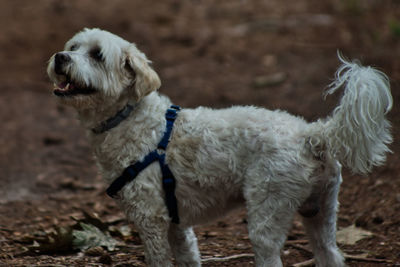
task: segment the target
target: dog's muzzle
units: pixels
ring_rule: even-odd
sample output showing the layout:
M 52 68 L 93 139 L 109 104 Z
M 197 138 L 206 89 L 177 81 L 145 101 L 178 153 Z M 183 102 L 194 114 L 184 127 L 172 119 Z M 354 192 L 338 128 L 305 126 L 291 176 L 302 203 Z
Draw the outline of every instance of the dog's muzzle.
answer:
M 54 60 L 54 69 L 55 73 L 59 75 L 63 75 L 65 74 L 64 69 L 65 65 L 69 63 L 71 61 L 71 57 L 66 53 L 62 52 L 60 52 L 56 54 Z
M 72 63 L 72 60 L 69 54 L 65 52 L 57 52 L 54 57 L 54 72 L 58 75 L 64 77 L 62 81 L 56 84 L 53 92 L 56 96 L 63 97 L 81 95 L 88 95 L 96 93 L 97 91 L 96 89 L 90 86 L 80 84 L 75 82 L 70 76 L 66 69 L 68 65 Z

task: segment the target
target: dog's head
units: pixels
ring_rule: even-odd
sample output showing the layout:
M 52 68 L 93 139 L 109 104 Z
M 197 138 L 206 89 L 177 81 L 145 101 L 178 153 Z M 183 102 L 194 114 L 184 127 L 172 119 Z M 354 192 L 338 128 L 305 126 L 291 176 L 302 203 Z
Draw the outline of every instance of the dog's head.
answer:
M 98 29 L 85 29 L 78 33 L 65 44 L 64 51 L 56 53 L 50 58 L 47 70 L 49 76 L 55 85 L 54 94 L 72 105 L 77 105 L 81 106 L 90 103 L 97 103 L 99 100 L 107 98 L 108 103 L 112 97 L 117 101 L 121 96 L 131 98 L 136 101 L 160 87 L 161 83 L 159 78 L 155 71 L 149 66 L 150 62 L 143 53 L 138 50 L 136 46 L 109 32 Z

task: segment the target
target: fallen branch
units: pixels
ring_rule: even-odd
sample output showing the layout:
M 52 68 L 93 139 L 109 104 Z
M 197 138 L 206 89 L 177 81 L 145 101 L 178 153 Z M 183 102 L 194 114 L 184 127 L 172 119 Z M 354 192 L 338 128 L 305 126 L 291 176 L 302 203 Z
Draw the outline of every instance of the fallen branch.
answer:
M 247 258 L 253 258 L 255 254 L 251 253 L 242 253 L 244 254 L 230 255 L 232 256 L 222 257 L 216 257 L 204 258 L 203 257 L 202 262 L 220 262 L 238 259 Z M 344 256 L 346 260 L 361 261 L 367 262 L 384 263 L 392 263 L 392 261 L 390 260 L 373 258 L 369 258 L 365 255 L 350 255 L 345 253 L 343 256 Z M 294 267 L 303 267 L 312 266 L 316 263 L 314 259 L 311 259 L 306 261 L 298 263 L 291 265 Z M 311 253 L 309 249 L 299 245 L 293 244 L 289 245 L 296 249 L 300 249 Z
M 244 254 L 230 255 L 232 256 L 222 257 L 217 257 L 205 258 L 200 261 L 204 262 L 219 262 L 232 260 L 244 258 L 253 258 L 254 256 L 254 254 L 252 253 L 242 253 Z
M 372 258 L 368 258 L 364 255 L 353 255 L 345 254 L 342 256 L 344 256 L 346 260 L 361 261 L 367 262 L 384 263 L 392 263 L 392 261 L 391 260 Z M 315 262 L 314 259 L 313 259 L 302 262 L 291 265 L 294 267 L 302 267 L 313 266 Z
M 384 259 L 370 258 L 365 257 L 367 256 L 359 255 L 354 255 L 344 254 L 344 257 L 349 260 L 362 261 L 370 262 L 383 263 L 393 263 L 391 262 L 393 261 Z

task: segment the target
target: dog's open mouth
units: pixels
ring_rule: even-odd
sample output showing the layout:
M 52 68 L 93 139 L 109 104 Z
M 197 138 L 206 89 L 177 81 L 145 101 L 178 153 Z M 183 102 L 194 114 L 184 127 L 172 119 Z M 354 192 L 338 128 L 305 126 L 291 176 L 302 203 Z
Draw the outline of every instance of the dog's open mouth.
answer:
M 53 92 L 56 96 L 63 97 L 81 95 L 89 95 L 97 92 L 97 90 L 92 87 L 82 86 L 79 85 L 75 83 L 68 77 L 67 76 L 65 81 L 58 84 L 55 84 L 55 87 Z

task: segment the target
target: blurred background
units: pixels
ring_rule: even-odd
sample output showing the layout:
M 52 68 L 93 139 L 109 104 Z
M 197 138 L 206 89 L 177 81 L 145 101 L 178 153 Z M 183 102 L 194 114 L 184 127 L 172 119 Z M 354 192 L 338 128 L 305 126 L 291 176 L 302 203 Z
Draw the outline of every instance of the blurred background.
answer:
M 20 237 L 35 230 L 71 223 L 71 216 L 81 214 L 83 209 L 93 210 L 103 217 L 114 214 L 122 215 L 104 193 L 105 186 L 98 175 L 84 131 L 80 128 L 73 111 L 58 104 L 51 93 L 52 85 L 46 75 L 47 60 L 56 52 L 62 50 L 65 42 L 85 27 L 98 27 L 112 32 L 136 44 L 151 60 L 163 83 L 160 92 L 169 96 L 173 102 L 187 108 L 205 105 L 217 108 L 235 105 L 255 105 L 273 109 L 283 109 L 312 121 L 328 115 L 334 107 L 339 96 L 330 96 L 324 101 L 322 94 L 333 78 L 338 64 L 337 51 L 350 59 L 359 59 L 363 64 L 375 66 L 390 76 L 395 105 L 389 116 L 393 124 L 394 143 L 386 165 L 376 169 L 368 178 L 345 173 L 340 202 L 339 227 L 354 225 L 373 232 L 374 236 L 353 245 L 340 245 L 347 253 L 364 252 L 369 258 L 384 259 L 380 262 L 349 260 L 349 266 L 392 266 L 400 261 L 400 191 L 398 143 L 400 119 L 398 106 L 400 71 L 400 0 L 318 0 L 296 1 L 264 0 L 231 0 L 227 1 L 193 0 L 135 1 L 123 0 L 108 1 L 68 0 L 0 0 L 0 239 L 0 260 L 11 266 L 19 264 L 56 263 L 60 261 L 59 254 L 40 258 L 17 254 L 24 250 Z M 244 253 L 251 251 L 246 231 L 245 212 L 239 211 L 228 218 L 198 229 L 200 245 L 203 255 L 230 255 L 234 247 Z M 311 258 L 309 251 L 285 246 L 284 262 L 288 266 Z M 251 257 L 220 263 L 206 263 L 205 266 L 253 266 Z M 142 250 L 131 251 L 131 266 L 143 265 Z M 304 232 L 296 220 L 291 239 L 301 239 Z M 62 259 L 77 267 L 82 259 L 73 254 Z M 120 260 L 117 255 L 111 254 L 114 264 Z M 97 259 L 85 259 L 86 265 Z

